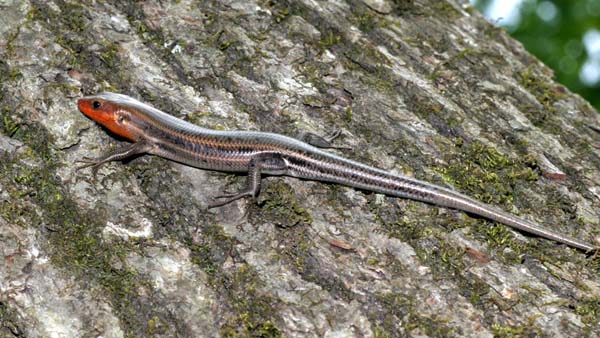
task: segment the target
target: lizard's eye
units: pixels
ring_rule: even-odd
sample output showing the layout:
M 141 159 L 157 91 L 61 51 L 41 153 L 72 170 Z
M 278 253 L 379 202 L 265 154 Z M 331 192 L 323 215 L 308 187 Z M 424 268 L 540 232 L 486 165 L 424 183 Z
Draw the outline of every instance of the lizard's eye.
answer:
M 118 122 L 123 122 L 125 118 L 126 117 L 122 114 L 118 114 L 118 118 L 117 116 Z
M 100 108 L 101 107 L 101 103 L 98 101 L 93 101 L 92 104 L 93 108 L 96 109 Z

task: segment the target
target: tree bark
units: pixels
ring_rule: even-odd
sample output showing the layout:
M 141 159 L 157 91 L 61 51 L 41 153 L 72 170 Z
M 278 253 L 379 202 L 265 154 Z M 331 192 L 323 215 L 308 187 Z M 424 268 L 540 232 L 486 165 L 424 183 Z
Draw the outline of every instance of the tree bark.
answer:
M 190 122 L 211 128 L 257 130 L 295 135 L 305 130 L 319 134 L 342 130 L 340 155 L 385 169 L 449 187 L 551 228 L 592 242 L 598 238 L 600 182 L 599 117 L 588 103 L 552 80 L 552 72 L 500 29 L 495 28 L 464 2 L 431 0 L 161 1 L 123 2 L 9 1 L 0 1 L 0 115 L 0 249 L 5 261 L 0 267 L 0 319 L 2 336 L 303 337 L 600 336 L 600 282 L 598 258 L 458 211 L 317 182 L 282 177 L 266 178 L 257 201 L 243 200 L 207 211 L 212 196 L 241 188 L 246 177 L 196 169 L 148 155 L 103 166 L 95 177 L 87 170 L 76 171 L 78 158 L 99 156 L 122 143 L 77 111 L 76 98 L 103 91 L 123 92 Z

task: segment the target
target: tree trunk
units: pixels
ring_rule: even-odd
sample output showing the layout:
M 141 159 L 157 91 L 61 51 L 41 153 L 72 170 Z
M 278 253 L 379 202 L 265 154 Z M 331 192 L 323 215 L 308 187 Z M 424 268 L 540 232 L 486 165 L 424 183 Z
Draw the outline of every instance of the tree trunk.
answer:
M 491 25 L 462 1 L 418 0 L 271 1 L 267 0 L 90 2 L 0 1 L 0 115 L 0 250 L 5 260 L 0 269 L 0 335 L 52 337 L 98 336 L 109 337 L 297 337 L 600 336 L 600 282 L 598 258 L 462 212 L 328 184 L 283 177 L 266 178 L 257 201 L 243 200 L 209 211 L 206 203 L 223 191 L 234 191 L 243 185 L 246 177 L 197 169 L 149 156 L 104 165 L 95 176 L 87 169 L 76 171 L 78 158 L 99 156 L 122 143 L 77 111 L 76 100 L 83 95 L 106 91 L 125 93 L 183 119 L 209 128 L 258 130 L 293 135 L 306 131 L 322 134 L 341 129 L 338 144 L 352 148 L 333 152 L 377 167 L 449 187 L 556 230 L 592 242 L 598 237 L 600 181 L 599 117 L 588 103 L 552 80 L 552 72 L 503 31 Z

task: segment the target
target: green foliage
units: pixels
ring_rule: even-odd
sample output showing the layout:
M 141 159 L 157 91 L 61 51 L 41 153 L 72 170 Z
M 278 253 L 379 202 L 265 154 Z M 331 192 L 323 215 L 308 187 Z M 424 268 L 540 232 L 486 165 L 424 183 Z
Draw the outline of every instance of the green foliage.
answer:
M 537 57 L 554 70 L 557 81 L 565 85 L 571 90 L 580 94 L 600 110 L 600 96 L 595 94 L 600 87 L 600 83 L 590 87 L 580 81 L 579 74 L 587 57 L 582 38 L 588 30 L 600 28 L 600 0 L 572 0 L 568 1 L 552 0 L 524 0 L 519 8 L 519 14 L 521 19 L 515 27 L 510 27 L 509 32 L 512 36 L 523 43 L 526 49 Z M 544 2 L 550 2 L 556 7 L 557 13 L 555 17 L 547 22 L 538 15 L 538 6 Z M 492 0 L 473 0 L 473 5 L 483 12 L 495 1 Z

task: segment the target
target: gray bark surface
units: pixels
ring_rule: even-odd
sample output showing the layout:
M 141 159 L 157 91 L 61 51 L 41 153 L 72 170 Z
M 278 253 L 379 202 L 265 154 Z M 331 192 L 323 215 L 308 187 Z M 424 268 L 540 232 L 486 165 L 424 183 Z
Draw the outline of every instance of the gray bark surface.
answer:
M 11 1 L 0 1 L 0 243 L 0 336 L 53 337 L 420 337 L 600 336 L 600 261 L 596 257 L 453 210 L 323 183 L 280 177 L 266 178 L 258 201 L 242 200 L 214 210 L 205 208 L 213 195 L 242 188 L 246 177 L 201 170 L 147 155 L 103 166 L 95 178 L 89 170 L 75 171 L 77 158 L 99 156 L 121 143 L 76 110 L 77 97 L 104 91 L 125 93 L 191 122 L 211 128 L 257 130 L 296 135 L 305 130 L 322 135 L 339 128 L 343 133 L 337 144 L 352 147 L 337 153 L 378 167 L 450 187 L 541 224 L 591 242 L 599 237 L 600 151 L 599 116 L 586 101 L 552 80 L 552 72 L 503 31 L 495 28 L 463 2 L 430 0 L 162 1 L 127 2 Z

